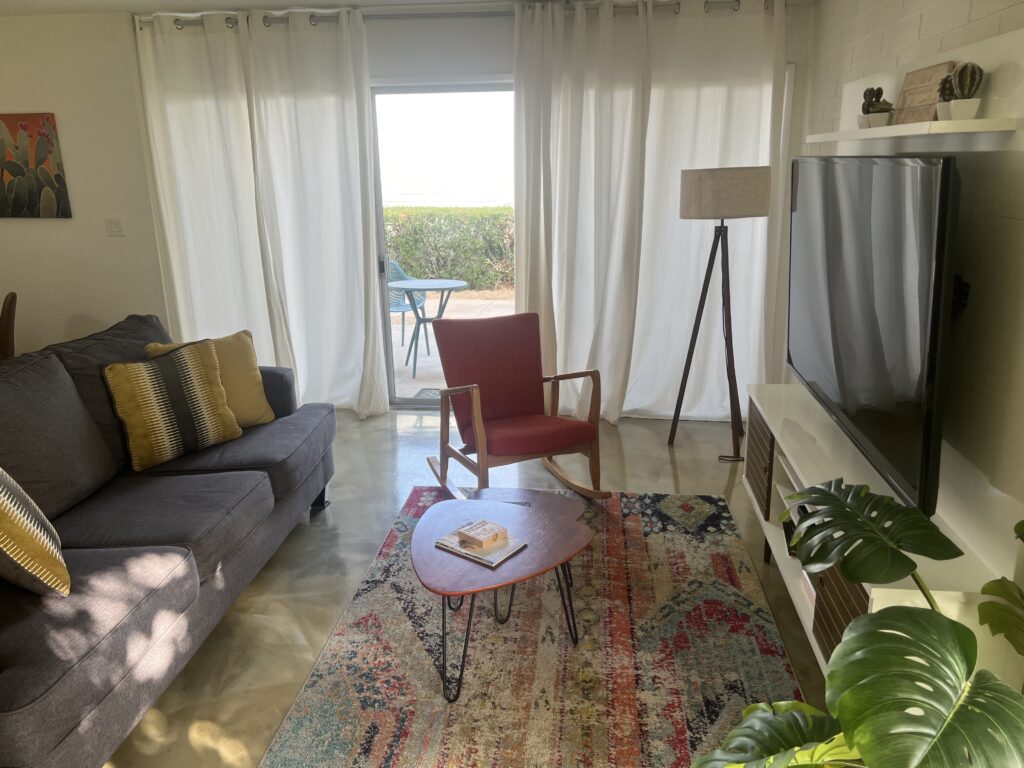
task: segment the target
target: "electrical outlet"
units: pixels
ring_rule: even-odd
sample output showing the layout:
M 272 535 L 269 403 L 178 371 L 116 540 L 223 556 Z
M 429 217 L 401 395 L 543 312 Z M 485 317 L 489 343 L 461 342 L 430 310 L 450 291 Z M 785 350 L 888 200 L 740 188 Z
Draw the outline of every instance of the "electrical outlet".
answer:
M 107 237 L 126 237 L 126 232 L 123 219 L 119 217 L 109 217 L 105 219 L 105 228 Z

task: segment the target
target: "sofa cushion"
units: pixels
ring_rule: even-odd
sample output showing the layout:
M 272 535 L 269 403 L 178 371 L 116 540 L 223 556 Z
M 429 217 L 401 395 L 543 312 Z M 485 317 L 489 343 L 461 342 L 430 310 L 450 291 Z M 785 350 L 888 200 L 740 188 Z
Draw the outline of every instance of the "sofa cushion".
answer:
M 243 433 L 227 403 L 226 393 L 221 381 L 217 356 L 212 341 L 203 341 L 188 344 L 148 361 L 112 363 L 105 370 L 104 375 L 115 404 L 115 410 L 125 429 L 132 468 L 141 471 L 189 453 L 238 438 Z
M 201 583 L 216 574 L 220 566 L 271 513 L 274 501 L 267 475 L 257 472 L 229 472 L 195 476 L 121 476 L 97 493 L 60 517 L 55 524 L 66 551 L 70 548 L 129 547 L 152 545 L 184 547 L 192 551 Z
M 69 598 L 41 597 L 0 581 L 0 742 L 4 758 L 16 765 L 34 764 L 56 746 L 122 679 L 167 632 L 187 633 L 187 626 L 176 622 L 198 596 L 199 582 L 192 556 L 184 549 L 158 547 L 68 550 L 64 553 L 74 586 Z
M 104 368 L 111 363 L 125 361 L 139 361 L 147 359 L 145 345 L 154 342 L 169 343 L 170 337 L 156 316 L 132 315 L 107 329 L 80 339 L 52 345 L 46 349 L 57 355 L 71 376 L 89 413 L 98 425 L 111 452 L 119 465 L 126 465 L 128 457 L 121 424 L 116 415 L 103 375 Z
M 248 428 L 239 439 L 192 454 L 156 467 L 149 474 L 172 473 L 203 473 L 230 470 L 258 470 L 268 473 L 275 498 L 280 499 L 295 489 L 308 474 L 331 446 L 336 428 L 335 409 L 329 404 L 306 404 L 292 414 L 269 424 Z
M 257 360 L 251 331 L 244 330 L 228 336 L 210 340 L 215 349 L 219 364 L 221 381 L 225 390 L 228 404 L 240 427 L 246 427 L 269 423 L 274 420 L 275 414 L 266 397 L 263 379 Z M 146 346 L 147 356 L 156 357 L 182 347 L 183 343 L 173 342 L 169 344 L 152 343 Z
M 52 525 L 35 503 L 2 467 L 0 467 L 0 578 L 37 594 L 66 596 L 70 590 L 70 578 L 61 551 L 61 543 Z
M 38 505 L 46 516 L 51 519 L 99 488 L 115 474 L 117 467 L 99 429 L 87 410 L 69 374 L 53 354 L 32 354 L 14 358 L 0 364 L 0 464 Z

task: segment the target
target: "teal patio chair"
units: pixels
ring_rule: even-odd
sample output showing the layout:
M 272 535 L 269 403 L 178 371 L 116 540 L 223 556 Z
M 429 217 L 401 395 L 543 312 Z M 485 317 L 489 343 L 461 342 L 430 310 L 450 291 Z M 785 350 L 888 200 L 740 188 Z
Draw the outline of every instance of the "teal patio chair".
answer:
M 401 346 L 404 346 L 406 325 L 405 320 L 406 313 L 413 310 L 408 302 L 406 292 L 398 289 L 389 288 L 388 295 L 390 313 L 400 312 L 402 316 Z M 389 259 L 388 270 L 388 282 L 414 279 L 403 270 L 397 261 Z M 413 297 L 417 308 L 423 307 L 425 300 L 425 292 L 413 292 Z M 427 340 L 427 346 L 429 355 L 429 340 Z

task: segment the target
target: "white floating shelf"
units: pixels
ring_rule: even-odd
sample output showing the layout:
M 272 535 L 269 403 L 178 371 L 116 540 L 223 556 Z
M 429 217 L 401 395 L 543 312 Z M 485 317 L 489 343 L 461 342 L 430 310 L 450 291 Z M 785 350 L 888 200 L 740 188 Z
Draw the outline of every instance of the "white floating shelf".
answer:
M 805 143 L 819 143 L 884 139 L 942 134 L 959 134 L 997 132 L 1010 132 L 1024 129 L 1024 118 L 991 118 L 987 119 L 957 120 L 920 122 L 861 129 L 854 129 L 828 133 L 807 135 Z

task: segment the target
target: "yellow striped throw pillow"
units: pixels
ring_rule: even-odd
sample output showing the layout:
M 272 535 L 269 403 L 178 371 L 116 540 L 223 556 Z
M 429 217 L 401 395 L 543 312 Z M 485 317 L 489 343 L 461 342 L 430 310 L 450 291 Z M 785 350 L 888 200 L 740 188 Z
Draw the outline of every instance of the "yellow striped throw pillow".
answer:
M 186 345 L 148 361 L 109 364 L 103 372 L 115 405 L 115 410 L 125 429 L 133 470 L 141 471 L 192 452 L 238 438 L 243 433 L 226 401 L 226 394 L 220 378 L 219 365 L 214 346 L 207 340 Z
M 66 597 L 70 591 L 70 577 L 61 552 L 60 540 L 53 526 L 30 497 L 7 472 L 0 468 L 0 578 L 43 596 L 57 595 Z

